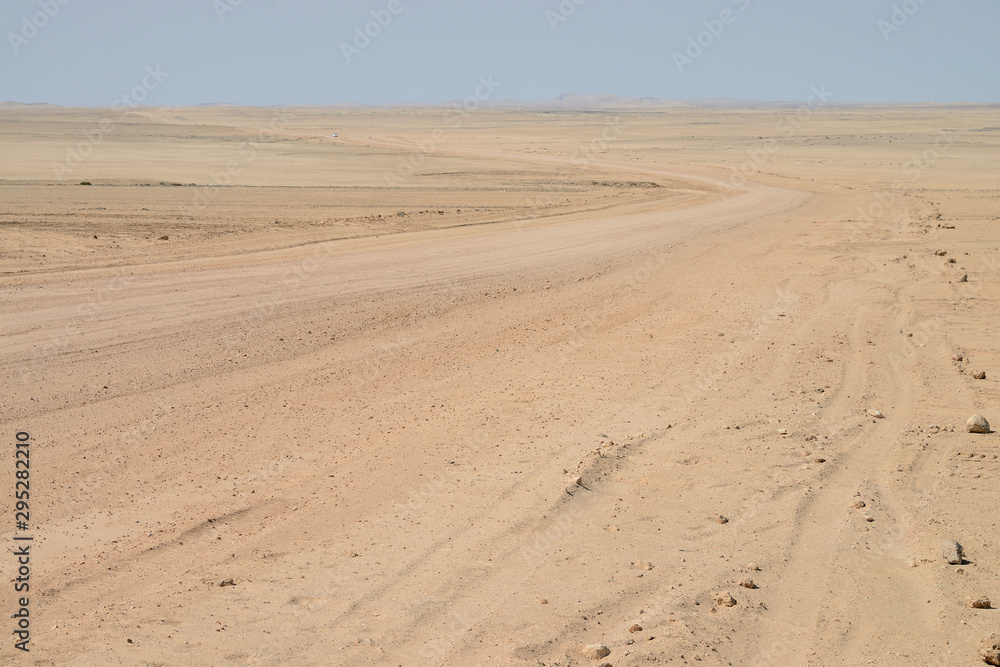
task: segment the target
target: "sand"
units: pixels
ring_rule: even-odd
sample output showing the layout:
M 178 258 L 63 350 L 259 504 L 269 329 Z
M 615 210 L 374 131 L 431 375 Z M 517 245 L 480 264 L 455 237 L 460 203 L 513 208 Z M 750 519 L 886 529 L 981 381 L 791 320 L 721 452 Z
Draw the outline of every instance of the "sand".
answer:
M 79 665 L 719 665 L 978 664 L 977 643 L 999 627 L 995 611 L 967 608 L 967 596 L 1000 597 L 998 434 L 967 434 L 963 424 L 974 413 L 1000 423 L 1000 120 L 996 106 L 894 108 L 583 110 L 446 112 L 440 109 L 146 109 L 134 113 L 46 108 L 0 108 L 0 369 L 0 429 L 12 451 L 18 431 L 31 434 L 31 654 L 18 652 L 6 620 L 0 662 Z M 14 542 L 14 461 L 2 472 L 10 517 L 2 542 Z M 949 566 L 941 555 L 943 540 L 958 540 L 967 562 Z M 3 615 L 17 611 L 12 584 L 3 597 Z M 18 564 L 9 555 L 2 574 L 13 581 Z

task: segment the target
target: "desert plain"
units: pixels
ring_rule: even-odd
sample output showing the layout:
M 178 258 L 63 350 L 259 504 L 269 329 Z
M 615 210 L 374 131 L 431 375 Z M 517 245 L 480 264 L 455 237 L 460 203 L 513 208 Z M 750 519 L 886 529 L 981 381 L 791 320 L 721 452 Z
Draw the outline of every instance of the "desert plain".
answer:
M 993 106 L 678 106 L 591 109 L 138 108 L 127 111 L 8 105 L 0 109 L 0 428 L 8 454 L 0 474 L 9 515 L 3 536 L 0 663 L 45 665 L 975 665 L 979 641 L 1000 629 L 1000 611 L 968 607 L 970 595 L 1000 600 L 1000 437 L 964 429 L 974 413 L 1000 424 L 1000 108 Z M 15 650 L 15 447 L 16 433 L 30 433 L 31 651 Z M 961 543 L 964 563 L 948 564 L 941 555 L 945 539 Z

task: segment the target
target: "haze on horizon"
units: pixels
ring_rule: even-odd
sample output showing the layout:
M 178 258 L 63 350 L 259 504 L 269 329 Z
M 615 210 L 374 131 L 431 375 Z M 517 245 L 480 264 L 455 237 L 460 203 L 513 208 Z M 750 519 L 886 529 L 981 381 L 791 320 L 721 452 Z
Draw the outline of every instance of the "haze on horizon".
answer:
M 846 0 L 836 3 L 763 2 L 759 0 L 714 0 L 680 5 L 643 0 L 619 4 L 601 0 L 511 0 L 503 3 L 397 0 L 334 1 L 220 0 L 179 0 L 169 3 L 115 0 L 11 0 L 0 7 L 0 100 L 73 106 L 109 106 L 138 89 L 136 103 L 170 106 L 222 103 L 244 105 L 435 104 L 476 95 L 482 100 L 546 101 L 569 91 L 582 95 L 612 94 L 677 100 L 728 99 L 793 102 L 805 101 L 813 87 L 826 87 L 836 103 L 1000 102 L 1000 51 L 995 46 L 995 29 L 1000 23 L 1000 1 L 982 0 L 948 3 L 941 0 Z

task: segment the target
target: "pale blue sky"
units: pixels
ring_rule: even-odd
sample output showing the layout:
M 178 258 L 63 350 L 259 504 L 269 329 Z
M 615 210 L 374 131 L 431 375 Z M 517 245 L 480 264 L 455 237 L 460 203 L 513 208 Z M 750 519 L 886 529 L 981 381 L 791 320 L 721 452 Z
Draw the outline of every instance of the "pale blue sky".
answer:
M 712 0 L 685 2 L 666 0 L 561 0 L 530 0 L 359 0 L 354 2 L 307 0 L 4 0 L 0 9 L 0 100 L 105 106 L 146 82 L 145 103 L 170 106 L 220 102 L 248 105 L 441 103 L 474 94 L 482 76 L 502 84 L 489 96 L 494 100 L 545 101 L 566 92 L 674 99 L 728 98 L 797 102 L 807 99 L 810 87 L 824 85 L 838 103 L 891 102 L 1000 102 L 1000 0 Z M 393 18 L 364 48 L 345 56 L 343 49 L 372 18 L 372 10 Z M 684 52 L 698 35 L 705 46 Z M 149 77 L 147 67 L 160 69 L 160 81 Z

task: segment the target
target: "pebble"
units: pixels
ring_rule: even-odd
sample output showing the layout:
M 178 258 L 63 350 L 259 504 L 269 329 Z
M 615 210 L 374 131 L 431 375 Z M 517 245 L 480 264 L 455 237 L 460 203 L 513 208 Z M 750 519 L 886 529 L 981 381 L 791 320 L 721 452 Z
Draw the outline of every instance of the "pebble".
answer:
M 862 500 L 857 500 L 852 504 L 852 508 L 857 509 L 862 509 L 866 507 L 866 503 Z
M 974 595 L 972 596 L 968 596 L 965 601 L 966 606 L 972 609 L 991 609 L 991 601 L 987 597 L 980 595 Z
M 747 570 L 757 572 L 761 571 L 760 567 L 754 563 L 749 563 L 745 566 Z
M 236 585 L 234 581 L 234 579 L 230 578 L 231 579 L 226 579 L 220 582 L 218 585 L 220 587 L 234 586 Z
M 752 579 L 748 578 L 744 578 L 739 581 L 739 585 L 744 588 L 751 589 L 755 589 L 759 587 L 756 584 Z
M 966 423 L 966 430 L 971 433 L 978 433 L 983 434 L 990 433 L 990 425 L 983 415 L 977 414 L 970 417 Z
M 1000 667 L 1000 634 L 993 633 L 983 639 L 979 644 L 978 649 L 981 659 L 987 664 Z
M 945 250 L 939 250 L 935 252 L 936 257 L 937 256 L 945 256 L 947 255 L 947 251 Z
M 964 357 L 961 353 L 957 353 L 952 356 L 952 360 L 958 362 L 964 361 Z
M 961 283 L 967 283 L 968 281 L 968 275 L 966 274 L 958 281 Z
M 872 516 L 868 515 L 865 516 L 865 521 L 868 522 L 874 522 L 875 520 L 876 519 Z
M 586 645 L 582 650 L 582 653 L 584 657 L 591 660 L 595 660 L 603 658 L 611 654 L 610 649 L 606 646 L 598 644 Z
M 880 419 L 884 419 L 885 415 L 878 410 L 874 409 L 868 409 L 866 413 L 875 418 Z
M 778 432 L 779 435 L 787 435 L 788 433 L 787 429 L 779 429 Z
M 721 592 L 716 595 L 715 601 L 718 606 L 731 607 L 736 606 L 737 602 L 728 592 Z
M 963 560 L 963 548 L 956 540 L 945 540 L 942 544 L 942 555 L 945 561 L 950 564 L 962 564 Z
M 974 374 L 973 378 L 977 380 L 985 380 L 987 376 L 985 372 L 981 371 Z
M 642 626 L 641 626 L 637 624 L 633 624 L 629 629 L 629 632 L 633 634 L 639 632 L 643 630 Z
M 720 515 L 716 515 L 714 518 L 715 521 L 720 524 L 726 524 L 730 521 L 729 520 L 726 516 Z

